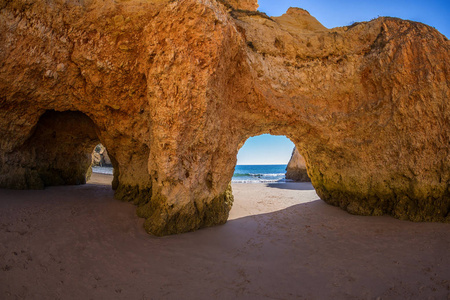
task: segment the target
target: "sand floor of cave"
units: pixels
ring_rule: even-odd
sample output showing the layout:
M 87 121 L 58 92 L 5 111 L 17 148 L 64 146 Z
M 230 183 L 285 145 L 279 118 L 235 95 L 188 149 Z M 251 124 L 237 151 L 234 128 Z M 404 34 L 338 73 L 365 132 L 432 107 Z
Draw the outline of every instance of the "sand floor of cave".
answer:
M 111 177 L 95 174 L 89 184 L 81 186 L 51 187 L 41 191 L 26 191 L 0 190 L 0 299 L 7 299 L 206 299 L 346 299 L 450 299 L 450 224 L 406 222 L 387 217 L 364 217 L 351 215 L 318 199 L 311 185 L 302 183 L 276 184 L 233 184 L 235 203 L 227 224 L 190 233 L 161 238 L 149 237 L 142 228 L 143 220 L 136 217 L 134 205 L 115 200 L 110 185 Z

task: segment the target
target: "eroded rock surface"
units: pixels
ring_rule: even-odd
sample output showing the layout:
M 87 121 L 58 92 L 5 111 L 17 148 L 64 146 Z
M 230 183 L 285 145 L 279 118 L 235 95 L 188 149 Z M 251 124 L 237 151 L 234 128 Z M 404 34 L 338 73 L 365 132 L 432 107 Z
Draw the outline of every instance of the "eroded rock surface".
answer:
M 226 5 L 228 4 L 235 9 L 242 10 L 252 11 L 256 11 L 259 5 L 258 6 L 257 0 L 220 0 L 218 1 Z
M 31 1 L 0 1 L 0 187 L 37 188 L 44 185 L 83 183 L 79 170 L 88 169 L 84 159 L 74 159 L 73 176 L 66 176 L 71 169 L 57 164 L 59 158 L 50 153 L 62 153 L 65 147 L 74 147 L 69 143 L 54 144 L 50 133 L 38 131 L 40 121 L 47 119 L 56 135 L 72 132 L 72 121 L 63 114 L 75 114 L 83 120 L 72 135 L 81 156 L 89 155 L 99 141 L 107 148 L 114 167 L 113 187 L 118 198 L 135 202 L 148 232 L 158 235 L 179 233 L 226 222 L 232 203 L 230 184 L 238 150 L 249 136 L 267 133 L 287 135 L 307 161 L 311 180 L 321 198 L 352 213 L 367 215 L 389 214 L 398 218 L 419 221 L 450 221 L 450 131 L 449 88 L 450 78 L 450 42 L 434 29 L 423 24 L 392 18 L 382 18 L 346 27 L 327 29 L 304 10 L 292 8 L 283 16 L 274 18 L 252 11 L 255 1 L 218 1 L 213 0 L 147 1 Z M 52 165 L 43 161 L 56 162 L 58 176 L 46 176 Z M 50 145 L 50 152 L 43 157 L 41 144 Z
M 303 182 L 307 182 L 311 181 L 307 173 L 306 161 L 305 160 L 301 155 L 296 148 L 294 148 L 289 162 L 286 169 L 286 176 L 285 174 L 286 179 Z

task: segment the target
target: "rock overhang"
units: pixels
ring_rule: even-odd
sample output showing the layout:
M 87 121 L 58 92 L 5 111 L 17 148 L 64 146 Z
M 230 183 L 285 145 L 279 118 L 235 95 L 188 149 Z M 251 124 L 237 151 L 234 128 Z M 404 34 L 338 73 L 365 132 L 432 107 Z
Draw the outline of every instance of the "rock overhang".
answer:
M 250 136 L 269 132 L 288 136 L 308 162 L 308 173 L 322 200 L 355 213 L 369 215 L 389 214 L 403 219 L 445 221 L 449 220 L 449 92 L 449 41 L 435 30 L 423 24 L 390 18 L 382 18 L 348 27 L 327 29 L 302 9 L 291 8 L 283 16 L 270 18 L 253 11 L 256 1 L 229 1 L 234 10 L 218 1 L 172 1 L 90 2 L 89 10 L 84 10 L 81 3 L 47 5 L 43 0 L 27 6 L 21 1 L 6 4 L 1 10 L 3 43 L 0 47 L 3 62 L 0 74 L 0 131 L 3 137 L 0 149 L 1 172 L 8 172 L 14 165 L 39 118 L 46 110 L 83 112 L 96 125 L 98 137 L 114 158 L 116 197 L 136 203 L 149 232 L 159 235 L 188 231 L 225 222 L 233 198 L 229 186 L 239 146 Z M 2 187 L 12 187 L 9 181 L 0 181 Z M 21 181 L 25 173 L 16 174 Z

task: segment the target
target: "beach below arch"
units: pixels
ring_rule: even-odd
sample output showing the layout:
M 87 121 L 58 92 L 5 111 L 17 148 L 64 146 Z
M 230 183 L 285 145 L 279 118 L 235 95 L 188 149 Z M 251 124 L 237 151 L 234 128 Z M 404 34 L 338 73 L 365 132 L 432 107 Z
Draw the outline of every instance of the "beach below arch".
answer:
M 228 222 L 222 226 L 208 228 L 189 233 L 158 238 L 148 235 L 143 228 L 144 220 L 135 216 L 135 208 L 132 204 L 116 200 L 110 187 L 112 176 L 94 173 L 87 185 L 51 187 L 37 191 L 0 189 L 0 294 L 3 299 L 25 298 L 68 299 L 92 298 L 97 299 L 226 299 L 350 299 L 399 299 L 403 298 L 418 299 L 446 299 L 449 293 L 450 259 L 447 252 L 450 246 L 450 224 L 401 221 L 388 216 L 374 217 L 356 216 L 320 201 L 310 183 L 290 183 L 232 184 L 235 200 Z

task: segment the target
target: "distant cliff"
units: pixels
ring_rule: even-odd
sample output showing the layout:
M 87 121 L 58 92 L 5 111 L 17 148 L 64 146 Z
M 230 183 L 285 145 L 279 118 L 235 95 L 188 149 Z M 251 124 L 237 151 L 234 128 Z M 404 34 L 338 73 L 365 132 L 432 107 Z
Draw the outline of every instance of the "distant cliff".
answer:
M 290 179 L 296 181 L 306 182 L 310 182 L 311 181 L 307 173 L 305 159 L 300 154 L 297 150 L 298 149 L 294 148 L 291 158 L 286 169 L 286 179 Z
M 95 148 L 92 154 L 92 166 L 112 166 L 112 164 L 106 149 L 102 144 L 98 144 Z

